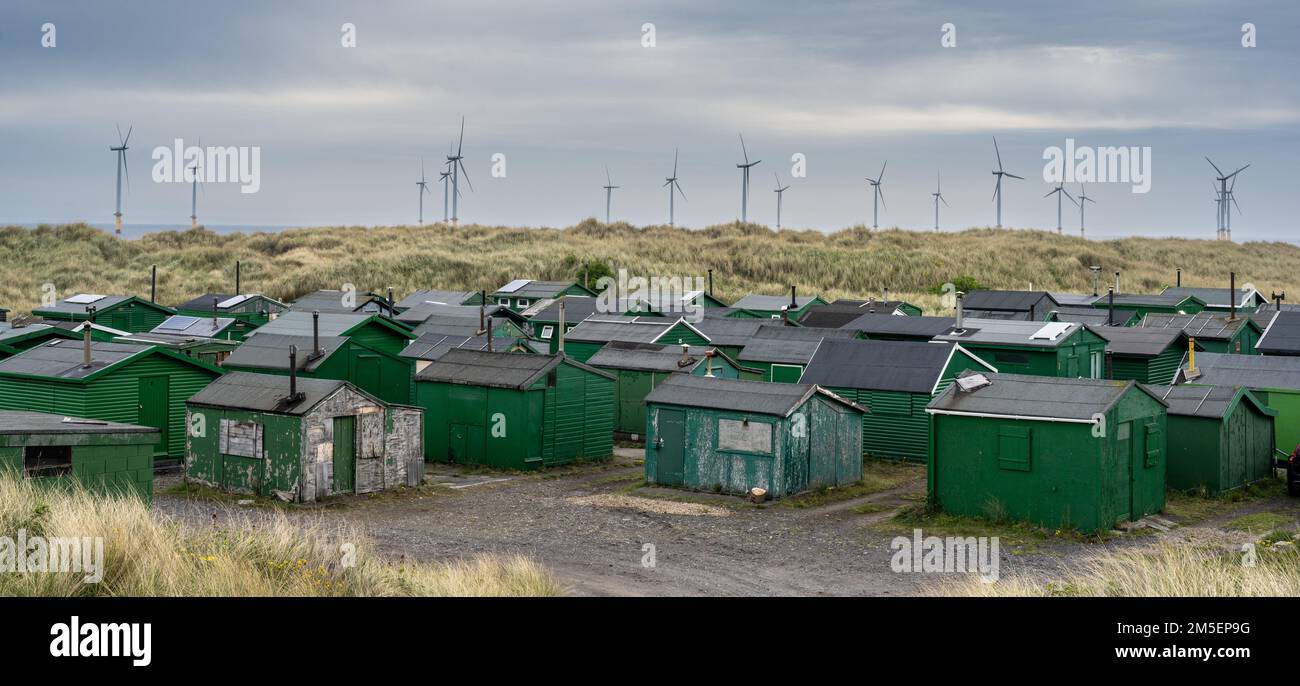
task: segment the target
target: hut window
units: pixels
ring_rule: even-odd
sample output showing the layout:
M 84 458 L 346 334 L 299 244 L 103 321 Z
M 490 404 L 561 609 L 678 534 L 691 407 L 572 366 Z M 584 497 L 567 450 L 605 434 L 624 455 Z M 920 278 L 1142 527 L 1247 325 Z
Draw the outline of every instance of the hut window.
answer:
M 544 325 L 542 329 L 540 337 L 545 340 L 549 340 L 552 336 L 554 332 L 554 326 L 550 325 Z
M 768 423 L 746 420 L 718 419 L 717 444 L 719 450 L 768 455 L 772 454 L 772 425 Z
M 998 462 L 1001 469 L 1020 471 L 1031 471 L 1031 450 L 1030 429 L 1022 426 L 1005 426 L 999 428 L 998 443 Z
M 1029 360 L 1026 355 L 1014 353 L 995 353 L 994 357 L 996 361 L 1000 363 L 1023 364 L 1027 364 Z
M 24 449 L 24 466 L 26 475 L 34 477 L 41 477 L 62 476 L 72 472 L 72 446 L 29 446 Z
M 240 421 L 228 419 L 220 419 L 219 450 L 222 454 L 227 455 L 255 458 L 262 458 L 263 431 L 261 425 L 252 421 Z
M 524 308 L 529 307 L 529 301 L 525 299 L 517 299 L 516 304 L 517 302 L 517 307 Z
M 499 305 L 508 307 L 510 304 L 510 298 L 498 298 L 497 303 Z

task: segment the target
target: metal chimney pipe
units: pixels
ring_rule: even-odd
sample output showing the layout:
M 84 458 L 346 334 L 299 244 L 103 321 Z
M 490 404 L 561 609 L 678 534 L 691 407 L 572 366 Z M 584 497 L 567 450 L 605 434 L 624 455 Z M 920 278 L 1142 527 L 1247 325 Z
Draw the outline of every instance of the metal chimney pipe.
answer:
M 214 332 L 216 328 L 218 323 L 218 307 L 219 301 L 218 297 L 213 296 L 212 301 L 212 321 Z
M 1092 273 L 1093 281 L 1093 290 L 1092 294 L 1095 298 L 1099 296 L 1098 287 L 1099 274 L 1101 267 L 1099 266 L 1091 266 L 1090 269 Z
M 705 352 L 706 364 L 706 378 L 714 378 L 712 363 L 714 352 L 712 349 Z
M 1230 304 L 1230 314 L 1229 321 L 1234 321 L 1236 318 L 1236 297 L 1235 276 L 1235 272 L 1230 272 L 1230 290 L 1229 294 Z
M 1176 287 L 1181 287 L 1181 268 L 1176 268 Z
M 241 263 L 237 259 L 235 270 L 235 295 L 241 295 Z
M 313 356 L 319 356 L 322 352 L 319 341 L 319 318 L 320 314 L 318 310 L 313 310 L 312 317 Z
M 156 264 L 151 266 L 151 279 L 150 302 L 156 302 Z
M 707 269 L 708 277 L 708 294 L 713 297 L 713 269 Z
M 689 351 L 690 347 L 688 343 L 681 343 L 682 350 L 682 354 L 681 365 L 684 366 L 688 364 L 690 360 Z
M 556 335 L 557 335 L 557 354 L 564 356 L 565 313 L 565 300 L 563 296 L 559 299 L 558 323 Z
M 1035 308 L 1034 304 L 1030 304 L 1029 309 L 1029 321 L 1035 321 Z
M 1115 289 L 1111 288 L 1109 291 L 1108 320 L 1106 325 L 1110 326 L 1114 325 L 1114 303 Z
M 1119 293 L 1120 291 L 1120 272 L 1116 270 L 1115 275 L 1115 279 L 1114 292 Z
M 296 379 L 297 365 L 297 345 L 289 345 L 289 396 L 291 400 L 297 397 Z
M 486 332 L 487 340 L 487 348 L 486 348 L 488 352 L 494 352 L 493 343 L 493 334 L 492 323 L 490 319 L 487 324 Z
M 793 309 L 797 309 L 796 291 L 796 287 L 792 285 L 790 290 L 791 296 L 790 307 Z
M 387 288 L 388 304 L 389 313 L 391 317 L 396 317 L 395 307 L 394 292 L 394 288 Z
M 83 321 L 83 366 L 89 368 L 92 364 L 92 331 L 91 320 Z
M 1286 293 L 1282 292 L 1274 291 L 1272 295 L 1275 302 L 1275 311 L 1281 311 L 1281 303 Z
M 790 324 L 789 317 L 789 312 L 790 306 L 786 306 L 781 308 L 781 320 L 783 325 L 787 326 Z
M 965 294 L 959 291 L 956 294 L 956 308 L 954 330 L 955 332 L 959 332 L 963 331 L 964 322 L 963 299 Z
M 888 287 L 885 287 L 883 291 L 883 302 L 890 302 L 890 291 Z
M 481 333 L 487 330 L 486 319 L 486 307 L 485 300 L 481 300 L 479 309 L 480 321 L 480 325 L 478 331 Z

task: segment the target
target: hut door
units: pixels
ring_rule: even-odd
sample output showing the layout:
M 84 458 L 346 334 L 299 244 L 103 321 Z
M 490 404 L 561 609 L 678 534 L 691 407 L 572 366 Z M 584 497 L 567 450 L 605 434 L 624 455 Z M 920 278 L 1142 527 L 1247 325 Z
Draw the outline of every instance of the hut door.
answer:
M 138 379 L 138 423 L 142 425 L 157 428 L 160 432 L 159 440 L 154 449 L 155 456 L 165 456 L 168 451 L 168 415 L 169 397 L 167 376 L 145 376 Z
M 1116 494 L 1118 514 L 1118 521 L 1130 521 L 1133 510 L 1133 493 L 1135 485 L 1134 472 L 1138 466 L 1133 458 L 1133 442 L 1132 438 L 1133 422 L 1129 421 L 1119 424 L 1116 437 L 1116 452 L 1118 463 L 1118 473 L 1123 475 L 1121 492 Z
M 354 483 L 355 465 L 355 416 L 341 416 L 333 418 L 333 444 L 332 448 L 333 484 L 331 493 L 353 492 L 355 487 Z
M 684 480 L 684 456 L 685 442 L 684 419 L 682 410 L 659 409 L 657 413 L 656 468 L 657 475 L 656 482 L 665 485 L 681 485 Z

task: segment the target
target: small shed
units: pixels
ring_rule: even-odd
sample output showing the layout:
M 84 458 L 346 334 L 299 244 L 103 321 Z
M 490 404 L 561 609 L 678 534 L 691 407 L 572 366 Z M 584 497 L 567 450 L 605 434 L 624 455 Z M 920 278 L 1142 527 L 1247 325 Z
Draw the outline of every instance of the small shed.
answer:
M 231 372 L 199 392 L 187 402 L 186 479 L 228 491 L 278 497 L 288 501 L 311 502 L 330 495 L 373 492 L 405 486 L 418 486 L 423 478 L 422 409 L 386 403 L 344 381 Z
M 1172 383 L 1183 357 L 1187 351 L 1188 339 L 1180 329 L 1157 329 L 1138 327 L 1088 326 L 1089 330 L 1106 340 L 1106 371 L 1104 378 L 1123 380 L 1135 380 L 1141 383 L 1160 384 Z
M 11 323 L 5 322 L 0 324 L 0 359 L 11 356 L 54 339 L 76 339 L 77 335 L 73 332 L 61 327 L 38 323 Z
M 289 311 L 307 313 L 314 312 L 337 314 L 369 314 L 390 313 L 395 311 L 395 303 L 392 307 L 384 295 L 367 291 L 349 291 L 324 289 L 311 292 L 299 297 L 289 304 Z
M 1162 295 L 1185 296 L 1192 296 L 1203 302 L 1205 311 L 1228 312 L 1235 308 L 1239 314 L 1253 313 L 1268 302 L 1261 292 L 1253 288 L 1239 288 L 1234 292 L 1231 288 L 1213 287 L 1167 287 L 1162 291 Z
M 984 319 L 959 319 L 950 332 L 934 337 L 936 341 L 956 342 L 1005 373 L 1016 373 L 1069 378 L 1101 378 L 1104 374 L 1105 341 L 1082 325 L 1075 323 Z
M 798 383 L 807 365 L 824 339 L 820 337 L 813 339 L 779 338 L 753 338 L 743 347 L 736 360 L 747 369 L 742 375 L 743 379 L 782 383 Z
M 1111 309 L 1099 309 L 1089 306 L 1061 306 L 1051 311 L 1046 320 L 1050 322 L 1073 322 L 1093 326 L 1101 326 L 1124 327 L 1136 326 L 1142 318 L 1133 310 Z
M 428 460 L 483 465 L 500 469 L 534 469 L 565 464 L 579 459 L 603 459 L 613 454 L 614 376 L 561 355 L 490 352 L 452 348 L 416 375 L 417 404 L 425 410 L 425 455 Z
M 646 397 L 647 410 L 645 474 L 648 483 L 738 494 L 746 493 L 753 488 L 765 488 L 770 496 L 778 498 L 813 489 L 848 485 L 862 480 L 861 437 L 863 408 L 814 384 L 773 384 L 764 382 L 672 375 Z
M 580 362 L 585 362 L 601 348 L 611 342 L 617 341 L 633 343 L 686 344 L 694 346 L 706 346 L 711 342 L 698 328 L 680 317 L 675 319 L 661 316 L 608 316 L 600 315 L 589 317 L 565 334 L 563 342 L 565 354 Z
M 865 314 L 878 314 L 902 316 L 921 316 L 921 310 L 915 306 L 903 301 L 859 300 L 840 299 L 825 305 L 809 307 L 797 321 L 802 326 L 839 328 Z
M 498 305 L 481 306 L 453 305 L 426 303 L 409 308 L 396 316 L 396 320 L 412 328 L 423 327 L 422 332 L 455 333 L 472 334 L 480 330 L 485 330 L 490 319 L 494 328 L 502 330 L 502 335 L 527 336 L 528 320 L 519 313 Z
M 974 318 L 1027 321 L 1043 321 L 1050 311 L 1061 306 L 1050 293 L 1043 291 L 991 290 L 974 290 L 964 295 L 964 305 L 966 316 Z
M 169 308 L 135 296 L 90 294 L 80 293 L 60 300 L 51 306 L 33 309 L 32 314 L 43 319 L 70 322 L 81 322 L 92 320 L 98 324 L 129 333 L 139 333 L 151 330 L 176 312 Z
M 365 313 L 338 313 L 290 310 L 248 335 L 249 340 L 261 335 L 324 336 L 345 337 L 379 351 L 395 355 L 399 353 L 417 336 L 407 327 L 385 316 Z
M 221 368 L 158 346 L 91 342 L 89 349 L 83 341 L 54 340 L 0 361 L 0 408 L 57 413 L 108 421 L 148 426 L 159 430 L 153 454 L 157 458 L 180 460 L 184 457 L 185 401 L 222 374 Z
M 283 375 L 290 374 L 290 350 L 296 348 L 296 372 L 300 377 L 347 381 L 361 390 L 390 403 L 407 404 L 412 403 L 415 360 L 401 355 L 376 348 L 353 337 L 324 335 L 289 335 L 267 332 L 264 327 L 254 335 L 250 336 L 225 359 L 222 366 L 226 370 Z
M 1168 454 L 1167 487 L 1178 490 L 1204 489 L 1212 495 L 1272 477 L 1275 445 L 1274 422 L 1277 412 L 1267 407 L 1247 389 L 1241 387 L 1180 385 L 1150 387 L 1168 404 Z
M 1145 317 L 1149 314 L 1162 314 L 1175 316 L 1186 315 L 1195 315 L 1205 309 L 1205 303 L 1195 296 L 1171 294 L 1115 294 L 1112 299 L 1110 295 L 1104 296 L 1093 303 L 1094 309 L 1107 310 L 1126 310 L 1134 313 L 1139 317 Z
M 1300 356 L 1300 312 L 1292 311 L 1276 311 L 1270 320 L 1263 334 L 1256 344 L 1256 351 L 1263 355 Z
M 1222 354 L 1197 352 L 1195 356 L 1195 370 L 1189 369 L 1190 359 L 1184 358 L 1174 383 L 1181 384 L 1224 386 L 1230 387 L 1239 386 L 1249 388 L 1255 397 L 1277 413 L 1274 423 L 1276 448 L 1289 453 L 1300 445 L 1300 357 Z
M 1262 329 L 1250 316 L 1240 314 L 1234 317 L 1229 314 L 1210 312 L 1202 312 L 1197 314 L 1179 315 L 1154 313 L 1145 315 L 1139 326 L 1146 328 L 1165 328 L 1180 329 L 1208 352 L 1256 355 L 1256 345 L 1262 334 Z
M 506 284 L 488 296 L 488 301 L 519 312 L 526 310 L 541 299 L 553 299 L 562 296 L 584 296 L 595 297 L 597 293 L 574 281 L 543 281 L 524 279 L 516 279 Z
M 645 434 L 645 397 L 660 383 L 674 373 L 717 378 L 740 378 L 740 368 L 738 363 L 714 348 L 641 343 L 612 342 L 595 353 L 587 362 L 590 366 L 616 375 L 616 408 L 614 428 L 616 432 L 630 435 L 634 441 Z
M 236 323 L 232 328 L 228 337 L 240 340 L 250 331 L 266 323 L 288 309 L 287 304 L 261 294 L 243 294 L 207 293 L 175 306 L 177 315 L 205 318 L 217 317 L 233 319 Z
M 799 382 L 817 384 L 870 410 L 864 416 L 862 454 L 876 457 L 924 462 L 929 456 L 929 416 L 925 409 L 935 395 L 942 392 L 960 374 L 968 370 L 997 372 L 995 368 L 955 343 L 828 339 L 821 342 Z
M 159 437 L 159 429 L 138 425 L 27 411 L 0 411 L 0 470 L 40 479 L 75 479 L 88 489 L 102 493 L 138 495 L 147 503 L 151 501 L 153 489 L 153 451 Z
M 567 333 L 584 320 L 597 314 L 604 316 L 621 314 L 617 312 L 599 312 L 601 298 L 586 296 L 567 296 L 562 299 L 545 299 L 537 301 L 533 306 L 524 311 L 522 315 L 528 318 L 531 337 L 546 342 L 550 353 L 556 353 L 559 339 L 560 315 L 561 300 L 564 308 L 564 331 Z
M 114 337 L 113 342 L 143 345 L 159 345 L 211 364 L 219 366 L 240 343 L 240 324 L 237 319 L 226 317 L 197 317 L 186 315 L 174 315 L 149 332 Z
M 427 333 L 412 341 L 399 357 L 414 360 L 414 369 L 416 373 L 423 370 L 431 362 L 436 360 L 449 350 L 456 349 L 480 350 L 490 352 L 521 352 L 525 353 L 544 352 L 539 343 L 537 348 L 533 348 L 534 341 L 493 336 L 490 345 L 488 335 L 445 335 L 434 333 Z
M 826 301 L 819 296 L 798 296 L 793 291 L 789 296 L 752 294 L 747 295 L 731 306 L 737 310 L 747 311 L 763 318 L 770 318 L 779 319 L 785 316 L 791 321 L 799 321 L 811 308 L 826 305 Z
M 1166 403 L 1134 381 L 1059 378 L 1005 374 L 966 374 L 929 404 L 933 447 L 928 469 L 928 492 L 932 503 L 952 514 L 971 516 L 1008 516 L 1051 528 L 1074 527 L 1087 534 L 1161 511 L 1165 501 L 1166 449 Z

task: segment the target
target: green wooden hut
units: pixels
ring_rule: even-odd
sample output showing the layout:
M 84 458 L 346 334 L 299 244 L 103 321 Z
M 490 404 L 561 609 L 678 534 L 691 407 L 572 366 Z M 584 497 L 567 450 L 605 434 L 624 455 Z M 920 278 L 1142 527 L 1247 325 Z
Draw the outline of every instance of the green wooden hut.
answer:
M 6 322 L 0 324 L 0 360 L 55 339 L 78 339 L 76 333 L 64 328 L 47 324 L 35 323 L 14 325 Z
M 222 366 L 227 370 L 284 375 L 290 374 L 290 350 L 297 349 L 296 372 L 300 377 L 347 381 L 362 390 L 390 403 L 409 404 L 413 401 L 413 377 L 416 360 L 373 347 L 355 338 L 344 336 L 285 335 L 266 332 L 265 327 L 248 338 L 225 359 Z
M 587 364 L 610 373 L 616 377 L 614 431 L 636 440 L 643 436 L 646 424 L 645 397 L 663 380 L 674 374 L 684 374 L 716 378 L 740 378 L 739 364 L 715 349 L 648 343 L 630 343 L 617 341 L 608 344 L 587 360 Z
M 151 330 L 176 313 L 169 308 L 135 296 L 87 294 L 82 293 L 71 296 L 49 306 L 33 309 L 32 315 L 49 320 L 71 322 L 82 322 L 93 319 L 98 324 L 129 333 L 139 333 Z
M 475 291 L 460 291 L 417 289 L 402 299 L 397 301 L 395 305 L 395 310 L 400 313 L 417 306 L 430 303 L 448 305 L 478 305 L 483 302 L 482 293 Z
M 1105 341 L 1082 325 L 1076 323 L 959 318 L 951 332 L 934 337 L 936 341 L 957 342 L 972 353 L 996 367 L 1002 372 L 1071 378 L 1101 378 L 1104 373 Z
M 532 469 L 555 466 L 581 459 L 602 459 L 613 454 L 615 376 L 561 355 L 486 352 L 453 348 L 424 368 L 416 377 L 416 403 L 425 410 L 425 455 L 428 460 L 483 465 L 500 469 Z
M 261 294 L 241 294 L 207 293 L 175 306 L 175 310 L 178 315 L 205 318 L 220 317 L 234 320 L 228 335 L 223 337 L 241 340 L 250 331 L 268 322 L 290 308 L 287 304 Z
M 1072 527 L 1089 534 L 1160 511 L 1164 507 L 1166 458 L 1166 405 L 1160 398 L 1133 381 L 1058 378 L 1007 374 L 966 374 L 930 403 L 932 447 L 928 473 L 928 491 L 931 502 L 949 513 L 970 516 L 1008 516 L 1043 526 L 1057 528 Z
M 586 296 L 567 296 L 561 299 L 542 299 L 522 313 L 528 320 L 528 325 L 532 337 L 545 342 L 552 354 L 557 352 L 560 337 L 558 333 L 560 326 L 560 308 L 563 301 L 564 316 L 564 330 L 566 334 L 584 320 L 595 315 L 607 316 L 620 314 L 615 312 L 600 312 L 601 298 Z
M 616 341 L 632 343 L 687 344 L 694 346 L 706 346 L 711 342 L 700 330 L 683 318 L 674 319 L 660 316 L 600 316 L 589 317 L 570 330 L 563 338 L 563 352 L 579 362 L 585 362 L 606 344 Z
M 155 458 L 180 459 L 184 457 L 185 401 L 222 374 L 220 368 L 161 347 L 94 342 L 89 347 L 90 364 L 86 364 L 87 348 L 83 341 L 55 340 L 0 361 L 0 408 L 57 413 L 115 422 L 149 426 L 160 430 L 154 453 Z
M 308 379 L 233 371 L 203 389 L 187 402 L 188 435 L 185 468 L 186 479 L 228 491 L 255 494 L 298 502 L 311 502 L 330 495 L 376 492 L 406 486 L 418 486 L 423 480 L 422 410 L 416 407 L 386 403 L 342 380 Z
M 1256 355 L 1256 345 L 1262 334 L 1262 329 L 1251 317 L 1244 315 L 1233 316 L 1210 311 L 1192 315 L 1148 314 L 1142 320 L 1139 326 L 1146 328 L 1165 328 L 1180 329 L 1208 352 Z
M 1231 312 L 1234 308 L 1238 314 L 1247 314 L 1256 312 L 1260 307 L 1268 304 L 1267 298 L 1255 288 L 1239 288 L 1234 292 L 1231 288 L 1199 287 L 1167 287 L 1162 291 L 1162 295 L 1183 296 L 1193 296 L 1204 303 L 1203 311 L 1224 312 Z
M 909 341 L 928 342 L 936 336 L 950 332 L 955 322 L 954 317 L 918 316 L 901 316 L 876 313 L 878 314 L 864 314 L 844 324 L 840 328 L 852 331 L 859 337 L 872 340 Z
M 1207 385 L 1232 387 L 1239 386 L 1248 388 L 1255 397 L 1277 413 L 1274 422 L 1275 446 L 1280 450 L 1290 454 L 1300 443 L 1300 357 L 1222 354 L 1197 352 L 1194 359 L 1195 369 L 1191 370 L 1191 360 L 1184 358 L 1175 381 L 1179 384 Z
M 770 496 L 778 498 L 813 489 L 847 485 L 862 480 L 862 407 L 813 384 L 779 384 L 673 374 L 646 397 L 647 410 L 645 474 L 647 483 L 737 494 L 747 493 L 751 488 L 765 488 Z
M 1159 395 L 1168 404 L 1168 454 L 1167 487 L 1178 490 L 1204 490 L 1212 495 L 1272 477 L 1275 445 L 1274 422 L 1277 412 L 1267 407 L 1247 389 L 1241 387 L 1180 385 L 1150 387 L 1150 391 Z
M 1145 317 L 1149 314 L 1161 314 L 1173 316 L 1194 315 L 1205 309 L 1205 303 L 1195 296 L 1171 294 L 1115 294 L 1112 299 L 1109 295 L 1101 297 L 1093 303 L 1093 309 L 1130 311 L 1141 317 Z
M 796 296 L 793 290 L 789 296 L 778 296 L 755 294 L 747 295 L 732 305 L 735 309 L 749 312 L 764 318 L 780 319 L 784 316 L 793 322 L 800 321 L 811 308 L 827 305 L 826 301 L 819 296 Z
M 344 337 L 382 352 L 397 355 L 417 336 L 410 329 L 385 316 L 365 313 L 340 313 L 301 311 L 294 310 L 285 313 L 253 332 L 248 339 L 267 334 L 298 336 L 329 336 Z
M 149 503 L 153 492 L 153 452 L 159 438 L 159 430 L 152 427 L 29 411 L 0 410 L 0 470 L 38 479 L 75 479 L 89 490 L 109 494 L 134 494 Z
M 1089 326 L 1089 330 L 1106 340 L 1106 373 L 1103 378 L 1122 380 L 1134 380 L 1141 383 L 1160 384 L 1172 383 L 1183 357 L 1187 351 L 1188 339 L 1180 329 L 1157 329 L 1137 327 Z
M 1057 309 L 1061 305 L 1051 293 L 1042 291 L 994 290 L 974 290 L 964 294 L 964 308 L 966 317 L 996 320 L 1043 321 L 1051 310 Z
M 863 415 L 862 453 L 874 457 L 924 462 L 929 456 L 930 420 L 925 408 L 934 396 L 946 389 L 959 374 L 969 370 L 996 372 L 995 368 L 956 343 L 928 343 L 904 341 L 846 340 L 827 339 L 820 344 L 799 382 L 818 384 L 870 411 Z
M 736 359 L 747 370 L 741 375 L 742 379 L 781 383 L 799 383 L 805 368 L 824 339 L 756 338 L 752 339 L 743 347 Z
M 174 315 L 149 332 L 114 337 L 113 342 L 143 345 L 158 345 L 219 367 L 232 351 L 239 346 L 243 330 L 238 320 L 229 317 L 203 318 L 185 315 Z
M 921 309 L 905 301 L 891 300 L 881 300 L 839 299 L 827 304 L 809 307 L 797 321 L 800 326 L 839 328 L 866 314 L 875 314 L 905 316 L 921 316 Z
M 488 301 L 519 312 L 526 310 L 542 299 L 554 299 L 563 296 L 584 296 L 595 297 L 597 293 L 576 282 L 568 281 L 542 281 L 523 279 L 517 279 L 506 284 L 488 296 Z

